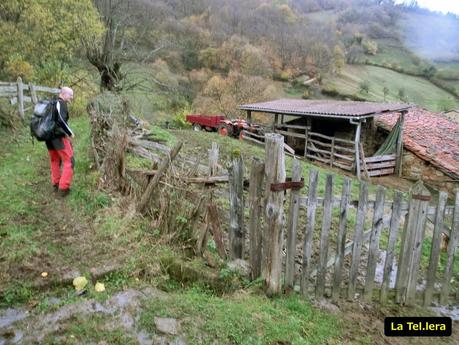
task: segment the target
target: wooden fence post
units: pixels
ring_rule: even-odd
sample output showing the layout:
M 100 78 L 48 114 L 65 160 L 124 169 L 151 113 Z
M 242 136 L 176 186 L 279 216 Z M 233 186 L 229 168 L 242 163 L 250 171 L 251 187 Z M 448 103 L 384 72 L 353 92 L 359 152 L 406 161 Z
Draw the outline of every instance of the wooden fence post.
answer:
M 23 121 L 25 116 L 24 111 L 24 99 L 23 88 L 24 88 L 21 77 L 18 77 L 17 80 L 17 84 L 18 104 L 18 108 L 19 116 L 20 116 Z
M 217 173 L 218 162 L 219 156 L 219 147 L 217 143 L 216 142 L 212 142 L 212 148 L 208 150 L 209 162 L 209 176 L 215 176 Z
M 334 266 L 334 274 L 333 283 L 332 298 L 335 302 L 340 298 L 340 293 L 342 274 L 341 275 L 344 260 L 344 256 L 346 241 L 346 232 L 347 216 L 348 206 L 350 198 L 351 186 L 351 181 L 349 178 L 345 178 L 343 184 L 342 194 L 341 198 L 340 209 L 340 217 L 338 234 L 337 241 L 337 246 L 335 259 Z
M 32 102 L 34 105 L 38 103 L 38 100 L 35 87 L 32 83 L 29 83 L 29 89 L 31 94 L 31 98 Z
M 317 202 L 318 171 L 311 169 L 309 172 L 309 188 L 307 206 L 307 221 L 305 230 L 305 234 L 303 248 L 302 270 L 301 285 L 301 292 L 303 296 L 307 296 L 308 292 L 308 288 L 311 269 L 312 264 L 311 260 L 312 250 L 313 233 L 315 225 L 315 221 Z
M 230 247 L 229 252 L 231 258 L 242 258 L 243 253 L 244 235 L 244 210 L 243 189 L 244 169 L 242 157 L 241 158 L 240 153 L 238 157 L 233 158 L 232 162 L 228 169 L 229 175 L 229 188 L 230 210 L 229 235 L 229 241 Z
M 288 221 L 287 232 L 286 259 L 285 287 L 286 291 L 292 291 L 294 287 L 295 263 L 297 232 L 299 209 L 300 189 L 291 190 L 290 199 L 290 205 Z M 301 181 L 301 163 L 294 157 L 292 169 L 292 182 L 297 182 Z
M 349 274 L 348 297 L 349 300 L 353 300 L 355 297 L 355 292 L 357 280 L 357 276 L 360 259 L 362 243 L 362 236 L 364 228 L 365 218 L 367 212 L 368 192 L 368 187 L 366 182 L 362 181 L 360 183 L 360 189 L 358 206 L 355 229 L 354 238 L 354 242 L 352 254 L 352 258 L 350 270 Z
M 256 157 L 253 157 L 251 165 L 250 183 L 249 190 L 249 197 L 248 202 L 250 211 L 249 222 L 250 253 L 249 252 L 251 267 L 251 278 L 256 279 L 260 276 L 261 270 L 262 248 L 262 236 L 261 219 L 263 203 L 262 202 L 262 190 L 264 175 L 264 168 L 265 170 L 264 162 Z
M 327 174 L 326 181 L 326 185 L 324 201 L 322 226 L 321 233 L 319 255 L 319 264 L 317 274 L 317 280 L 315 294 L 317 299 L 322 298 L 324 294 L 325 282 L 325 278 L 327 267 L 327 262 L 329 239 L 329 232 L 331 225 L 332 220 L 332 216 L 333 188 L 333 174 Z
M 434 286 L 440 253 L 441 235 L 443 229 L 443 225 L 445 214 L 446 204 L 448 196 L 448 193 L 444 192 L 440 192 L 438 202 L 435 219 L 434 232 L 433 232 L 431 249 L 428 272 L 427 276 L 425 292 L 424 299 L 424 306 L 429 306 L 431 305 Z
M 265 191 L 266 195 L 265 200 L 265 230 L 263 240 L 263 251 L 262 276 L 264 280 L 267 295 L 272 295 L 280 293 L 281 289 L 282 251 L 284 208 L 283 210 L 284 191 L 271 191 L 271 185 L 274 183 L 284 183 L 286 178 L 284 148 L 284 138 L 281 134 L 269 133 L 265 135 L 265 150 L 266 154 L 265 165 L 265 175 L 266 179 L 265 186 Z
M 396 302 L 410 305 L 414 303 L 416 290 L 416 282 L 420 257 L 422 250 L 422 243 L 424 238 L 425 226 L 427 217 L 427 210 L 431 196 L 430 192 L 426 189 L 422 182 L 418 181 L 412 189 L 411 198 L 409 209 L 408 220 L 404 231 L 397 275 L 396 292 Z
M 387 246 L 383 277 L 383 283 L 382 281 L 380 300 L 382 304 L 387 303 L 387 294 L 389 287 L 390 279 L 393 267 L 393 262 L 395 249 L 395 245 L 397 240 L 401 218 L 403 194 L 401 192 L 397 191 L 394 196 L 390 225 L 390 229 L 389 238 Z
M 371 234 L 370 241 L 369 252 L 366 276 L 365 281 L 364 300 L 367 302 L 371 302 L 373 294 L 374 279 L 376 270 L 376 266 L 379 255 L 379 242 L 381 233 L 383 226 L 384 207 L 385 197 L 385 190 L 383 186 L 379 186 L 377 192 L 375 204 L 374 211 Z
M 442 285 L 440 299 L 440 304 L 447 304 L 450 286 L 450 282 L 453 271 L 453 265 L 456 251 L 459 240 L 459 189 L 456 192 L 455 206 L 454 211 L 453 220 L 448 248 L 447 254 L 448 254 L 447 262 L 445 267 Z

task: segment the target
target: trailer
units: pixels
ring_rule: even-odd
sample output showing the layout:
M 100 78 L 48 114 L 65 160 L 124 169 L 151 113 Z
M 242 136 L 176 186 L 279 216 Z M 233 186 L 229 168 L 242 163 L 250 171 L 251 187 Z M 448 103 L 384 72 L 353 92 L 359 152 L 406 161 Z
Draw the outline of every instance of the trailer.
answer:
M 243 119 L 228 119 L 223 115 L 190 114 L 186 116 L 186 120 L 192 124 L 193 130 L 198 131 L 202 130 L 211 131 L 217 131 L 220 135 L 225 136 L 230 136 L 238 138 L 241 138 L 243 131 L 246 131 L 261 135 L 263 132 L 262 128 L 258 125 L 250 123 Z

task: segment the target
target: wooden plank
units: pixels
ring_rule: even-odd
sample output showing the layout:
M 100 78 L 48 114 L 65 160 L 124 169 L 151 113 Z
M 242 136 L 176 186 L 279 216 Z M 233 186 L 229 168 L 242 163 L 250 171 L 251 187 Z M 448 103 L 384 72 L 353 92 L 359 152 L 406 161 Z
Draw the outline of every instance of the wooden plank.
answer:
M 309 129 L 307 126 L 305 129 L 305 135 L 304 152 L 304 157 L 307 157 L 308 152 L 307 154 L 308 141 L 310 140 L 309 135 Z
M 313 143 L 317 145 L 323 146 L 329 148 L 333 147 L 332 146 L 331 143 L 325 143 L 321 141 L 310 139 L 309 143 Z
M 440 300 L 440 304 L 445 305 L 448 301 L 448 293 L 449 295 L 451 277 L 453 272 L 454 266 L 455 253 L 457 248 L 459 237 L 459 190 L 457 190 L 456 193 L 455 205 L 453 219 L 451 235 L 448 246 L 447 254 L 448 256 L 444 272 L 441 291 Z
M 35 87 L 32 83 L 29 83 L 29 89 L 31 93 L 31 99 L 33 104 L 37 104 L 38 102 L 38 100 Z
M 288 128 L 295 129 L 300 129 L 304 130 L 308 128 L 309 129 L 311 128 L 307 126 L 295 125 L 291 125 L 283 123 L 283 124 L 276 127 L 276 129 L 281 129 L 285 128 L 290 129 Z
M 300 189 L 291 190 L 290 197 L 290 206 L 288 218 L 287 233 L 286 256 L 285 291 L 292 291 L 294 287 L 295 265 L 296 244 L 297 236 L 297 231 L 299 212 L 299 207 Z M 294 157 L 292 167 L 292 182 L 297 182 L 301 181 L 301 175 L 302 171 L 300 162 Z
M 49 87 L 41 86 L 36 85 L 35 87 L 36 91 L 43 92 L 47 92 L 55 94 L 59 94 L 60 93 L 60 89 L 58 88 L 53 88 Z
M 310 151 L 318 153 L 322 153 L 324 154 L 331 155 L 331 151 L 324 150 L 320 149 L 310 146 L 307 149 Z
M 207 206 L 209 218 L 210 225 L 210 229 L 215 241 L 217 251 L 220 257 L 224 259 L 226 256 L 225 247 L 219 219 L 218 214 L 218 210 L 215 204 L 212 203 Z
M 400 114 L 399 122 L 400 126 L 400 131 L 398 139 L 397 137 L 396 148 L 396 154 L 397 160 L 396 167 L 396 171 L 399 177 L 401 177 L 402 173 L 403 159 L 403 146 L 404 118 L 407 111 L 402 111 Z
M 192 183 L 201 183 L 208 184 L 221 183 L 225 183 L 229 181 L 229 176 L 227 175 L 221 175 L 223 176 L 219 176 L 199 177 L 181 177 L 185 182 Z
M 331 225 L 332 219 L 332 209 L 333 187 L 333 174 L 327 174 L 326 179 L 325 193 L 323 215 L 321 234 L 320 242 L 319 259 L 319 263 L 317 277 L 315 296 L 319 299 L 324 296 L 325 278 L 326 273 L 327 269 L 327 262 L 329 239 L 329 233 Z
M 324 163 L 328 163 L 329 161 L 329 159 L 327 159 L 315 156 L 316 155 L 306 154 L 307 158 L 310 158 Z
M 170 156 L 164 157 L 161 162 L 155 175 L 150 181 L 142 196 L 137 209 L 142 214 L 146 209 L 154 190 L 155 190 L 159 183 L 160 179 L 171 163 L 175 158 L 180 150 L 184 142 L 180 142 L 175 145 L 170 154 Z
M 290 147 L 290 146 L 285 143 L 284 144 L 284 150 L 293 155 L 295 155 L 295 153 L 294 149 Z
M 302 270 L 301 285 L 300 283 L 301 292 L 303 296 L 307 296 L 307 292 L 309 283 L 309 277 L 312 265 L 311 259 L 313 238 L 313 233 L 315 225 L 315 221 L 317 201 L 318 172 L 318 171 L 312 168 L 309 172 L 309 190 L 307 204 L 307 215 L 305 233 L 303 248 Z
M 415 282 L 413 283 L 413 276 L 417 276 L 417 268 L 413 268 L 415 262 L 414 258 L 416 250 L 416 243 L 420 240 L 419 236 L 416 232 L 423 232 L 424 229 L 420 229 L 421 224 L 419 220 L 426 205 L 428 205 L 428 201 L 418 200 L 420 199 L 411 197 L 407 220 L 405 223 L 405 228 L 402 237 L 402 244 L 397 272 L 396 291 L 396 302 L 404 304 L 408 302 L 409 288 L 414 289 L 411 293 L 412 295 L 415 291 Z M 411 191 L 411 195 L 422 195 L 429 196 L 430 194 L 425 188 L 423 184 L 419 181 L 415 185 Z
M 246 136 L 243 136 L 243 140 L 247 140 L 263 146 L 266 144 L 262 141 L 260 141 L 256 139 Z
M 265 170 L 264 162 L 256 157 L 252 157 L 251 165 L 250 182 L 248 204 L 250 212 L 249 217 L 249 235 L 250 241 L 249 248 L 249 255 L 251 267 L 251 279 L 257 279 L 260 275 L 261 271 L 262 237 L 261 221 L 262 211 L 262 188 L 264 176 L 264 168 Z
M 12 93 L 17 94 L 17 83 L 9 83 L 9 85 L 0 85 L 0 93 Z
M 24 102 L 23 85 L 21 77 L 18 77 L 17 81 L 17 85 L 18 103 L 18 112 L 21 119 L 24 120 L 25 115 L 24 112 Z
M 371 302 L 373 296 L 374 278 L 375 278 L 376 266 L 379 255 L 379 243 L 380 237 L 383 227 L 384 206 L 385 198 L 385 190 L 383 186 L 379 186 L 377 191 L 374 215 L 373 214 L 372 230 L 370 240 L 369 252 L 366 276 L 365 280 L 364 299 L 367 302 Z
M 361 181 L 360 186 L 359 199 L 354 236 L 354 244 L 352 254 L 352 258 L 351 265 L 349 273 L 349 280 L 347 296 L 349 300 L 353 300 L 355 297 L 355 292 L 357 280 L 357 274 L 359 266 L 362 243 L 362 235 L 364 227 L 366 212 L 367 214 L 368 188 L 366 181 Z
M 335 152 L 333 153 L 334 157 L 335 157 L 346 160 L 352 162 L 354 162 L 355 158 L 355 157 L 348 155 L 339 154 Z
M 243 255 L 244 233 L 244 206 L 243 191 L 244 167 L 242 158 L 240 155 L 233 159 L 228 169 L 229 177 L 229 192 L 230 212 L 229 227 L 228 231 L 229 235 L 229 254 L 232 259 L 241 259 Z
M 352 170 L 352 166 L 351 165 L 347 165 L 339 163 L 335 161 L 334 163 L 333 161 L 333 166 L 339 167 L 340 168 L 344 170 L 350 171 Z
M 325 139 L 332 140 L 330 139 L 334 138 L 334 137 L 328 136 L 318 133 L 314 132 L 310 132 L 309 135 L 312 137 L 319 137 Z M 352 145 L 354 144 L 354 141 L 338 138 L 335 137 L 335 140 L 335 141 Z
M 440 192 L 438 202 L 437 213 L 435 217 L 434 228 L 432 239 L 431 251 L 430 256 L 424 298 L 424 306 L 430 306 L 432 302 L 432 297 L 435 283 L 436 279 L 436 273 L 438 265 L 440 254 L 441 235 L 443 228 L 443 220 L 445 216 L 445 210 L 446 204 L 448 197 L 448 193 L 444 192 Z
M 248 136 L 257 138 L 264 139 L 264 135 L 259 135 L 255 133 L 245 130 L 242 131 L 243 135 L 247 135 Z
M 388 169 L 374 170 L 368 172 L 369 176 L 373 177 L 374 176 L 378 176 L 389 175 L 394 173 L 394 168 L 392 168 Z
M 284 183 L 286 178 L 284 147 L 284 138 L 281 134 L 269 133 L 265 137 L 265 152 L 266 156 L 265 163 L 265 191 L 266 195 L 265 200 L 265 231 L 263 239 L 263 252 L 262 275 L 264 282 L 266 292 L 268 296 L 279 294 L 281 290 L 282 252 L 283 228 L 283 221 L 284 211 L 283 207 L 284 195 L 284 191 L 271 191 L 271 184 L 276 183 Z
M 9 86 L 11 86 L 16 87 L 16 83 L 10 82 L 4 82 L 0 81 L 0 87 Z
M 394 168 L 395 166 L 395 161 L 386 161 L 388 162 L 378 163 L 373 163 L 367 164 L 366 162 L 366 166 L 369 171 L 377 169 L 386 168 Z
M 367 166 L 365 162 L 365 157 L 364 153 L 363 144 L 361 143 L 360 142 L 359 146 L 361 157 L 361 163 L 363 168 L 363 172 L 364 172 L 368 180 L 370 180 L 370 175 L 369 177 Z
M 355 153 L 355 148 L 348 148 L 340 146 L 335 144 L 335 151 L 340 151 L 352 153 Z
M 334 158 L 335 148 L 335 138 L 332 139 L 331 150 L 330 167 L 333 167 L 333 163 L 335 156 Z
M 332 292 L 332 299 L 335 301 L 339 300 L 341 288 L 342 270 L 344 260 L 344 256 L 346 241 L 346 230 L 347 220 L 348 204 L 350 199 L 351 185 L 351 180 L 348 178 L 344 178 L 342 192 L 340 208 L 340 213 L 339 226 L 337 238 L 337 245 L 335 258 L 334 263 L 333 287 Z
M 355 141 L 354 139 L 355 145 L 355 165 L 357 178 L 360 180 L 361 179 L 360 164 L 360 156 L 359 147 L 361 131 L 361 122 L 359 121 L 357 125 L 355 136 Z
M 370 157 L 366 157 L 365 161 L 366 163 L 379 162 L 396 160 L 396 155 L 394 154 L 389 154 L 391 155 L 376 156 Z
M 393 266 L 393 262 L 395 254 L 395 247 L 399 231 L 400 224 L 401 220 L 403 195 L 400 191 L 396 191 L 394 195 L 394 200 L 392 206 L 389 237 L 386 252 L 385 264 L 384 265 L 383 280 L 381 288 L 380 300 L 383 305 L 387 302 L 387 295 L 389 287 L 390 279 L 392 274 Z
M 10 104 L 13 105 L 17 104 L 18 102 L 18 97 L 13 97 L 11 98 L 10 99 Z M 30 103 L 32 102 L 32 98 L 28 96 L 23 96 L 23 101 L 26 102 Z
M 218 171 L 219 148 L 218 144 L 216 142 L 212 142 L 211 150 L 210 148 L 208 151 L 209 171 L 209 176 L 213 176 L 217 175 Z
M 299 138 L 305 139 L 305 135 L 300 133 L 285 131 L 280 130 L 276 130 L 276 133 L 286 136 L 294 137 Z

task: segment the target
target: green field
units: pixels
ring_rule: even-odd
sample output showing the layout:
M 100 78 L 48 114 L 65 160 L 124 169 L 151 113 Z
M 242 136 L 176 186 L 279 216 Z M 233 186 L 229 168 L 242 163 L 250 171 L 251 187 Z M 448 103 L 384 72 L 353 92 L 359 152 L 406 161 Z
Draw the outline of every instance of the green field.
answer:
M 330 79 L 326 82 L 327 89 L 334 89 L 339 93 L 343 95 L 356 95 L 371 101 L 384 102 L 384 96 L 383 89 L 385 85 L 390 90 L 385 100 L 388 102 L 400 102 L 399 94 L 399 90 L 403 89 L 409 103 L 414 103 L 422 107 L 435 111 L 441 111 L 443 106 L 446 102 L 454 107 L 459 107 L 459 101 L 450 94 L 434 85 L 424 78 L 414 77 L 406 75 L 387 69 L 379 67 L 358 65 L 347 65 L 343 70 L 341 74 Z M 370 89 L 368 93 L 360 92 L 360 84 L 366 81 Z

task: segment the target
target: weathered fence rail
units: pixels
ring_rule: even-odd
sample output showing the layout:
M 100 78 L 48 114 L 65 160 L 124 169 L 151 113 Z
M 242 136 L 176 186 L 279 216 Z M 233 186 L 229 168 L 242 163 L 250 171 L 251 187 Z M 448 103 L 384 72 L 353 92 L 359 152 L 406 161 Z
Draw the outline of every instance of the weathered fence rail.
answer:
M 266 176 L 263 212 L 258 212 L 260 205 L 260 182 L 251 188 L 249 254 L 253 268 L 252 276 L 255 280 L 261 273 L 268 294 L 297 289 L 305 296 L 314 294 L 316 298 L 330 297 L 335 300 L 340 299 L 388 302 L 410 305 L 457 304 L 459 293 L 459 280 L 455 255 L 459 240 L 459 190 L 456 194 L 455 204 L 447 206 L 447 193 L 441 191 L 437 200 L 433 200 L 428 190 L 419 182 L 413 187 L 406 202 L 401 192 L 396 192 L 390 201 L 385 189 L 379 185 L 375 198 L 369 194 L 367 181 L 360 182 L 359 200 L 351 200 L 351 179 L 346 178 L 338 191 L 333 176 L 329 174 L 326 178 L 324 195 L 319 197 L 319 180 L 317 171 L 311 170 L 309 174 L 308 196 L 302 196 L 294 186 L 302 178 L 297 164 L 294 160 L 292 182 L 285 182 L 285 167 L 284 158 L 276 147 L 281 147 L 282 135 L 270 134 L 266 152 L 266 168 L 261 170 L 263 163 L 258 161 L 252 165 L 251 181 L 261 181 Z M 440 241 L 442 233 L 448 233 L 450 238 L 446 251 L 441 251 Z M 280 221 L 286 199 L 286 222 Z M 434 218 L 433 228 L 427 225 L 427 217 Z M 280 280 L 283 272 L 286 280 Z M 285 194 L 284 190 L 290 190 L 290 194 Z M 283 256 L 281 248 L 286 248 Z
M 37 92 L 44 92 L 48 93 L 57 94 L 60 92 L 60 89 L 41 86 L 30 84 L 24 84 L 20 76 L 15 83 L 9 82 L 0 82 L 0 98 L 8 98 L 12 106 L 17 104 L 18 108 L 18 113 L 22 120 L 25 118 L 25 112 L 29 109 L 25 107 L 25 103 L 28 102 L 34 104 L 38 102 L 39 98 Z M 26 96 L 25 92 L 30 93 Z

